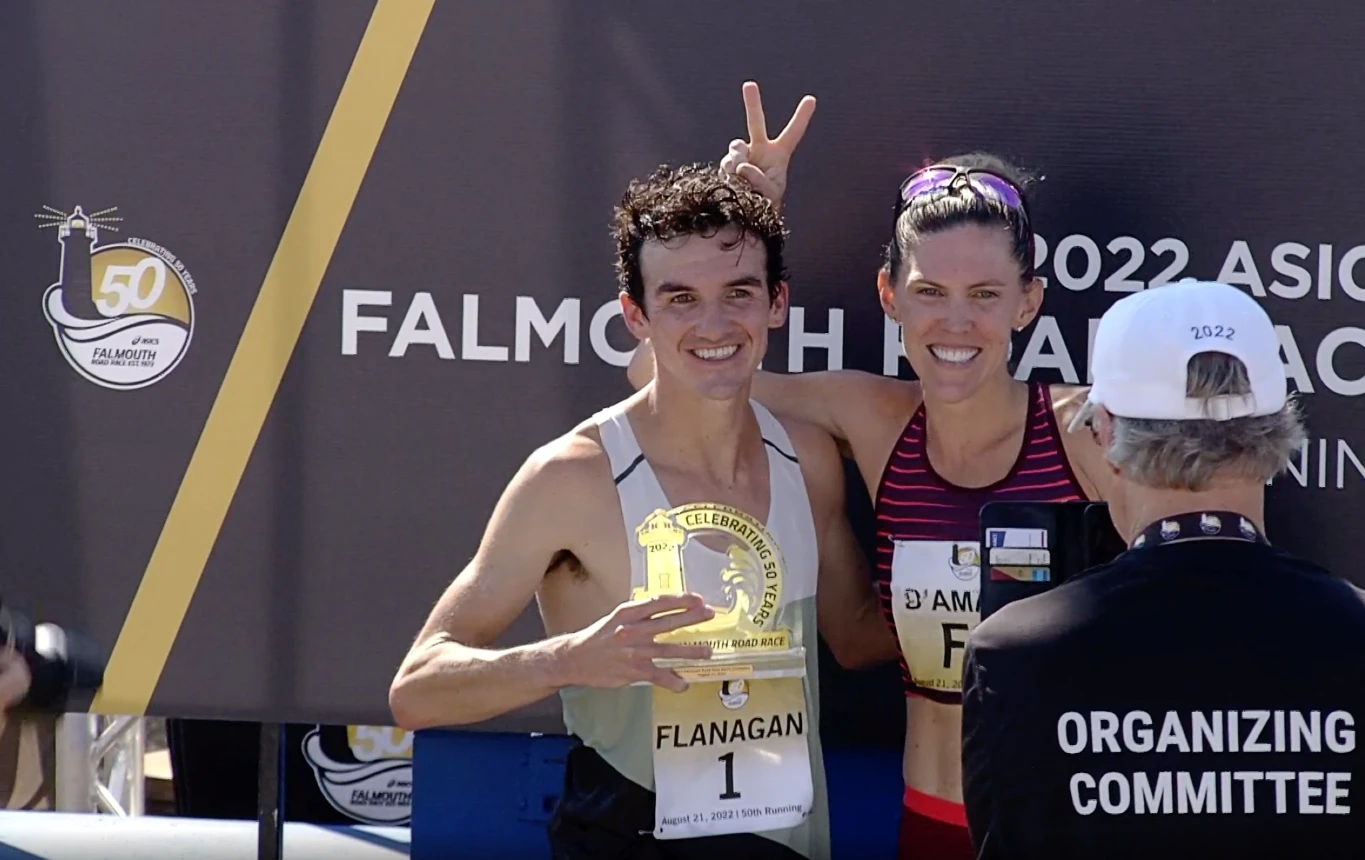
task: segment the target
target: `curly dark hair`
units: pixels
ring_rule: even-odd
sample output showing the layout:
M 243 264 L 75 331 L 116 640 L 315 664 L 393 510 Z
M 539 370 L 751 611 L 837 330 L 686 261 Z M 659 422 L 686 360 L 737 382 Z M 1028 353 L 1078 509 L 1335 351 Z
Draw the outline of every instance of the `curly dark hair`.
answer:
M 769 296 L 774 298 L 780 283 L 788 278 L 784 260 L 785 242 L 788 232 L 783 219 L 772 203 L 743 180 L 725 176 L 716 165 L 696 163 L 673 168 L 663 164 L 644 180 L 632 180 L 613 213 L 612 232 L 617 251 L 615 266 L 619 287 L 644 311 L 644 288 L 639 256 L 645 240 L 665 241 L 688 235 L 711 236 L 733 224 L 741 229 L 739 242 L 756 235 L 765 246 Z

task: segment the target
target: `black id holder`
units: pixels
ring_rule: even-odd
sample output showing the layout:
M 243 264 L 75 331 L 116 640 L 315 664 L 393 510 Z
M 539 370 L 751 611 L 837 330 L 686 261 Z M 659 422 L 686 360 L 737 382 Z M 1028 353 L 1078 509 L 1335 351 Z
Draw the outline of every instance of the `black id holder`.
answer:
M 1106 503 L 1079 500 L 1075 502 L 990 502 L 981 508 L 979 611 L 983 620 L 1008 603 L 1046 592 L 1086 569 L 1109 562 L 1127 547 L 1112 525 Z

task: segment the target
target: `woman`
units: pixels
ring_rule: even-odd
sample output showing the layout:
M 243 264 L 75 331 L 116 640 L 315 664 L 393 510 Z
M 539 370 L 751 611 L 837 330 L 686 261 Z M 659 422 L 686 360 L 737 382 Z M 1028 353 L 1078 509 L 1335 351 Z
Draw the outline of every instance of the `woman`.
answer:
M 857 371 L 814 372 L 790 375 L 759 372 L 752 396 L 770 409 L 820 425 L 843 445 L 858 467 L 874 502 L 877 532 L 875 571 L 884 614 L 899 642 L 908 710 L 903 772 L 905 786 L 899 857 L 950 860 L 973 857 L 962 805 L 960 755 L 962 645 L 977 620 L 979 510 L 988 500 L 1060 501 L 1101 498 L 1109 471 L 1090 433 L 1065 430 L 1085 399 L 1085 388 L 1019 382 L 1010 374 L 1011 335 L 1036 318 L 1044 290 L 1033 270 L 1033 234 L 1021 172 L 995 156 L 976 154 L 952 157 L 914 174 L 902 184 L 896 205 L 893 233 L 876 283 L 882 309 L 902 327 L 904 353 L 919 380 L 911 382 Z M 789 159 L 815 106 L 806 98 L 781 136 L 769 141 L 755 84 L 744 85 L 751 141 L 734 140 L 722 165 L 780 205 Z M 648 350 L 640 349 L 630 370 L 633 383 L 644 384 L 651 369 Z

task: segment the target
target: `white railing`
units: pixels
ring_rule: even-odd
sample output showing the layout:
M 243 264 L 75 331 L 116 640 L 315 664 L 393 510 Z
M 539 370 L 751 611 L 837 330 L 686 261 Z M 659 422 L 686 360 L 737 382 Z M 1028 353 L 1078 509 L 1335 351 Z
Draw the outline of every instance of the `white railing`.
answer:
M 145 814 L 145 786 L 144 763 L 146 733 L 144 720 L 140 717 L 74 713 L 65 715 L 57 721 L 56 733 L 55 780 L 56 809 L 65 812 L 96 812 L 119 816 L 141 816 Z

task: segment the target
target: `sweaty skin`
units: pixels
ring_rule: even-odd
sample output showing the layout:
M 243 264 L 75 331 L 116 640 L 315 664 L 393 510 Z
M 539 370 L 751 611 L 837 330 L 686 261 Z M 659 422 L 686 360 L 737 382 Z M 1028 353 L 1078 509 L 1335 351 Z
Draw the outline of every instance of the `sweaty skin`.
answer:
M 1005 360 L 1009 333 L 1031 322 L 1042 300 L 1042 283 L 1020 284 L 1018 268 L 997 231 L 991 236 L 980 226 L 964 225 L 921 241 L 894 284 L 885 269 L 878 276 L 878 294 L 885 313 L 903 327 L 906 358 L 934 383 L 935 400 L 926 416 L 929 454 L 940 477 L 962 487 L 987 486 L 1008 473 L 1019 452 L 1026 428 L 1027 386 L 1009 378 Z M 805 421 L 828 433 L 856 464 L 872 502 L 896 442 L 925 397 L 920 383 L 849 370 L 793 374 L 755 373 L 752 395 L 776 415 Z M 960 707 L 909 695 L 903 773 L 908 787 L 961 804 Z M 725 173 L 745 179 L 777 207 L 783 203 L 793 151 L 806 132 L 817 102 L 805 96 L 778 138 L 769 138 L 758 85 L 750 80 L 742 86 L 748 139 L 734 139 L 720 165 Z M 1087 497 L 1102 500 L 1114 473 L 1090 428 L 1069 432 L 1069 423 L 1086 399 L 1087 388 L 1060 385 L 1049 388 L 1065 454 Z M 930 346 L 978 349 L 977 357 L 959 368 L 936 362 Z M 636 388 L 648 383 L 653 366 L 647 344 L 641 344 L 627 371 Z M 995 407 L 976 406 L 969 416 L 962 409 L 988 388 Z M 954 432 L 970 426 L 974 433 Z
M 498 502 L 474 558 L 441 595 L 391 685 L 390 702 L 397 724 L 409 730 L 482 721 L 540 700 L 567 686 L 619 687 L 642 679 L 677 690 L 685 685 L 675 674 L 652 664 L 658 656 L 705 657 L 699 648 L 653 643 L 656 635 L 710 617 L 697 598 L 658 598 L 643 605 L 630 604 L 629 542 L 609 461 L 596 428 L 589 420 L 534 452 L 521 467 Z M 672 505 L 701 501 L 729 504 L 765 521 L 771 505 L 767 454 L 749 402 L 749 382 L 766 342 L 766 329 L 785 319 L 785 292 L 773 304 L 762 281 L 761 248 L 718 250 L 722 236 L 645 250 L 658 294 L 650 293 L 651 319 L 627 304 L 627 323 L 671 346 L 661 379 L 628 399 L 627 414 L 638 441 Z M 797 453 L 811 503 L 819 555 L 817 595 L 818 627 L 839 662 L 851 667 L 896 657 L 896 645 L 882 622 L 864 557 L 846 520 L 842 463 L 832 438 L 807 421 L 780 418 Z M 490 648 L 533 598 L 537 600 L 548 638 L 513 648 Z M 692 351 L 723 342 L 740 350 L 723 361 L 704 361 Z M 759 266 L 756 272 L 736 274 L 736 266 Z M 674 616 L 651 617 L 685 607 Z
M 785 374 L 760 371 L 754 377 L 753 396 L 781 418 L 793 418 L 812 424 L 829 434 L 854 461 L 873 500 L 894 445 L 921 402 L 919 383 L 850 370 Z M 961 804 L 961 745 L 960 706 L 911 695 L 906 700 L 907 724 L 902 773 L 908 787 Z M 1068 433 L 1066 428 L 1085 400 L 1088 388 L 1055 384 L 1051 389 L 1057 423 L 1062 430 L 1064 450 L 1089 499 L 1102 498 L 1102 485 L 1112 473 L 1088 429 Z M 1017 456 L 1023 428 L 1017 433 L 1000 439 L 988 449 L 977 451 L 953 468 L 936 467 L 947 480 L 965 486 L 990 484 L 1006 473 Z M 634 385 L 645 384 L 650 371 L 647 350 L 641 349 L 627 371 Z

